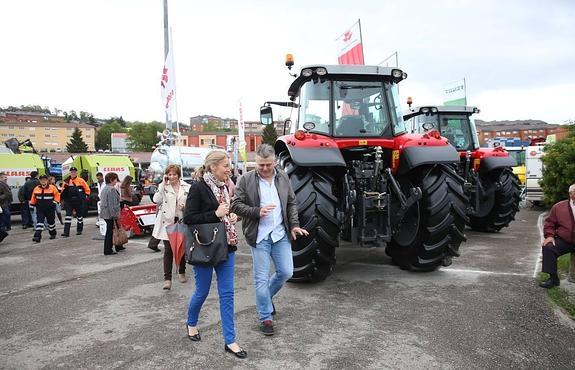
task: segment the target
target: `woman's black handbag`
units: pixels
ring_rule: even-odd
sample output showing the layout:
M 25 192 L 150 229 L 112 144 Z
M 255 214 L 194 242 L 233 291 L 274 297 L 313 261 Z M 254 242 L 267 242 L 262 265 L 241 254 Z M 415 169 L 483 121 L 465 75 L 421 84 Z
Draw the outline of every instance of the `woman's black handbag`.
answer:
M 186 257 L 189 264 L 194 265 L 215 266 L 227 260 L 228 252 L 228 245 L 225 224 L 221 222 L 219 223 L 214 223 L 191 225 L 189 226 L 191 235 L 191 243 L 187 247 Z

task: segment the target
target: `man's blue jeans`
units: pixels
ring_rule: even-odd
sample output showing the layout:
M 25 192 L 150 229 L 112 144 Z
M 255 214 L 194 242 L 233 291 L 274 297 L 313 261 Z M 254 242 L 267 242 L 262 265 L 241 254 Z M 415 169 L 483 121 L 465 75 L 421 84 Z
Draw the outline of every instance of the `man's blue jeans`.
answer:
M 256 306 L 260 321 L 271 320 L 272 306 L 272 299 L 279 291 L 287 280 L 291 278 L 293 273 L 293 259 L 292 255 L 291 244 L 286 234 L 281 240 L 273 243 L 270 236 L 251 248 L 253 263 L 253 272 L 256 294 Z M 270 278 L 270 259 L 273 260 L 275 267 L 275 272 Z
M 203 304 L 209 293 L 214 269 L 217 277 L 217 284 L 219 299 L 220 313 L 225 344 L 230 344 L 235 343 L 234 312 L 234 277 L 235 253 L 228 253 L 228 260 L 214 267 L 210 266 L 193 266 L 196 287 L 195 291 L 190 300 L 188 312 L 188 320 L 187 324 L 192 327 L 197 326 L 200 311 Z

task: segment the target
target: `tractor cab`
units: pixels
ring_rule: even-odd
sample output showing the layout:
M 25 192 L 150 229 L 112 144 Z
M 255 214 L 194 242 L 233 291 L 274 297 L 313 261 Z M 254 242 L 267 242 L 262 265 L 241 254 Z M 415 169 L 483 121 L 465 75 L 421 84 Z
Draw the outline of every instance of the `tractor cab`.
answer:
M 312 134 L 318 134 L 335 138 L 376 138 L 397 136 L 406 132 L 401 111 L 397 83 L 406 78 L 407 74 L 396 68 L 373 66 L 327 65 L 304 66 L 300 74 L 293 82 L 288 91 L 291 103 L 268 102 L 262 109 L 262 123 L 269 123 L 271 115 L 270 104 L 287 105 L 298 109 L 296 123 L 291 126 L 291 134 L 301 131 Z
M 474 151 L 480 147 L 475 124 L 472 115 L 479 112 L 479 108 L 467 106 L 424 106 L 422 107 L 415 107 L 404 113 L 404 117 L 408 131 L 414 133 L 425 133 L 431 130 L 438 130 L 442 136 L 446 138 L 459 152 Z

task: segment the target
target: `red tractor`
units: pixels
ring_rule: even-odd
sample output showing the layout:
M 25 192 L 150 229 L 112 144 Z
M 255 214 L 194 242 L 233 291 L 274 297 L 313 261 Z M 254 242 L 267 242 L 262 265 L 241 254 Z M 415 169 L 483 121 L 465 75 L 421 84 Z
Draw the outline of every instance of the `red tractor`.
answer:
M 411 132 L 415 132 L 424 134 L 430 130 L 437 130 L 459 151 L 460 159 L 457 172 L 465 179 L 465 188 L 469 201 L 467 212 L 469 219 L 468 224 L 473 229 L 486 232 L 497 232 L 510 224 L 519 208 L 521 190 L 519 179 L 513 172 L 512 167 L 517 165 L 515 159 L 501 147 L 481 149 L 472 115 L 480 111 L 475 107 L 463 106 L 425 106 L 411 109 L 403 115 Z
M 463 180 L 454 169 L 459 157 L 457 152 L 436 130 L 422 135 L 407 133 L 400 106 L 397 84 L 408 76 L 401 69 L 375 66 L 337 65 L 311 65 L 303 68 L 288 90 L 289 102 L 267 102 L 261 108 L 260 117 L 262 124 L 273 124 L 272 104 L 286 106 L 297 110 L 297 118 L 290 128 L 290 133 L 279 138 L 275 145 L 278 164 L 289 175 L 298 203 L 300 225 L 311 233 L 308 237 L 299 239 L 292 244 L 294 265 L 293 281 L 322 281 L 332 272 L 336 259 L 336 249 L 341 239 L 363 246 L 376 246 L 387 243 L 386 251 L 399 266 L 405 269 L 432 270 L 442 265 L 449 265 L 453 256 L 458 256 L 459 244 L 465 240 L 464 229 L 467 218 L 465 211 L 467 200 L 463 190 Z

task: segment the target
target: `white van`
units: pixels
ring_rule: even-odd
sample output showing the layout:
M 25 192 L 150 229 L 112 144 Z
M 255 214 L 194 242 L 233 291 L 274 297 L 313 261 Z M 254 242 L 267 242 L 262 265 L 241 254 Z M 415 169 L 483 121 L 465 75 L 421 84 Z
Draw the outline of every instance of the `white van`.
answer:
M 543 176 L 543 163 L 542 158 L 544 154 L 543 150 L 544 146 L 530 146 L 526 148 L 526 200 L 531 201 L 535 203 L 539 203 L 543 201 L 543 192 L 539 183 Z

